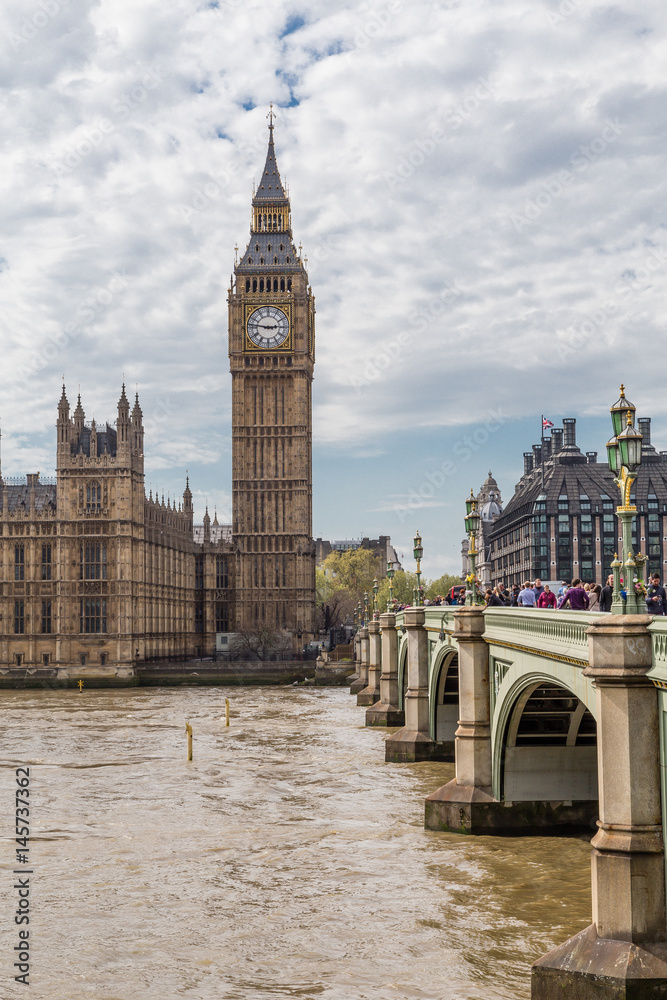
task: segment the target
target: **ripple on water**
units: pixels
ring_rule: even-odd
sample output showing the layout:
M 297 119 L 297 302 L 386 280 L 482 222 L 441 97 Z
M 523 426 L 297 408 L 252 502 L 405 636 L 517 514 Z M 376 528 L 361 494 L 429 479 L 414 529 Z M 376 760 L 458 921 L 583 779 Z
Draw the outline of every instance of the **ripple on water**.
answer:
M 363 715 L 345 689 L 262 688 L 248 689 L 188 688 L 111 691 L 3 692 L 1 773 L 8 802 L 14 767 L 31 763 L 32 860 L 35 870 L 33 1000 L 153 1000 L 183 996 L 204 1000 L 263 1000 L 271 996 L 353 1000 L 526 1000 L 529 996 L 529 962 L 590 922 L 589 844 L 575 839 L 462 838 L 423 830 L 423 797 L 453 776 L 451 764 L 385 764 L 382 731 L 362 727 Z M 185 720 L 194 727 L 194 761 L 186 762 Z M 232 726 L 224 727 L 224 697 L 231 701 Z M 5 994 L 11 1000 L 25 994 L 17 987 Z

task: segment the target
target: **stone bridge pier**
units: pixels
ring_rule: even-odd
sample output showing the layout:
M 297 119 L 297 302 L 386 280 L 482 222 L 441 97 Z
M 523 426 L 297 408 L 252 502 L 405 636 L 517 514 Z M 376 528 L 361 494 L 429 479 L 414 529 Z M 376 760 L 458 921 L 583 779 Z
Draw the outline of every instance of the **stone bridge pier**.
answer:
M 652 665 L 651 639 L 647 629 L 651 616 L 607 616 L 589 626 L 589 665 L 584 672 L 594 680 L 598 704 L 598 768 L 600 792 L 598 830 L 592 842 L 592 881 L 593 909 L 591 926 L 536 962 L 532 970 L 532 1000 L 656 1000 L 667 997 L 667 935 L 665 905 L 665 864 L 661 812 L 661 788 L 658 752 L 660 740 L 657 690 L 647 675 Z
M 369 632 L 367 627 L 364 626 L 359 629 L 357 634 L 359 662 L 358 673 L 353 676 L 350 686 L 350 694 L 358 694 L 368 686 L 369 654 Z
M 380 622 L 374 619 L 368 623 L 369 646 L 368 669 L 368 684 L 357 696 L 357 704 L 361 706 L 372 706 L 380 699 L 381 647 Z
M 392 613 L 385 613 L 380 616 L 381 640 L 380 700 L 367 709 L 365 725 L 370 726 L 382 726 L 393 727 L 403 726 L 405 722 L 405 715 L 403 710 L 399 709 L 398 700 L 398 638 L 396 628 L 396 615 Z

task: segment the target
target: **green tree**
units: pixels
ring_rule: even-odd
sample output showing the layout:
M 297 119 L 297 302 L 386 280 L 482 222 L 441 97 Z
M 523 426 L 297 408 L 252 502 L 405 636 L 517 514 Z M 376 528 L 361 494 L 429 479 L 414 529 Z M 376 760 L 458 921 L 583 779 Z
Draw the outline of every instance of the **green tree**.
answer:
M 343 623 L 353 612 L 359 602 L 363 603 L 363 594 L 367 592 L 371 609 L 373 594 L 372 590 L 374 577 L 380 578 L 382 571 L 382 561 L 368 549 L 356 549 L 341 552 L 333 551 L 316 570 L 316 601 L 320 615 L 320 627 L 327 628 Z
M 452 587 L 458 585 L 462 585 L 462 580 L 460 576 L 445 574 L 437 579 L 428 583 L 425 589 L 425 598 L 432 600 L 439 595 L 445 597 Z

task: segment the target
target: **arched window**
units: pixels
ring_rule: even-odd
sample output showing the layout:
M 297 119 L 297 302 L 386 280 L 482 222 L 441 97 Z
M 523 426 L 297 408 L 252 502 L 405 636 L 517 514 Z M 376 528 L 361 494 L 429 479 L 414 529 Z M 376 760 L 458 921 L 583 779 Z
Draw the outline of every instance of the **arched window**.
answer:
M 270 252 L 271 252 L 271 243 L 267 244 L 267 251 Z
M 262 257 L 260 259 L 260 265 L 264 265 L 265 263 L 265 259 L 266 258 Z
M 259 286 L 259 290 L 260 292 L 264 292 L 264 279 L 260 279 Z
M 284 250 L 284 245 L 281 243 L 279 247 L 279 249 L 282 253 Z
M 278 291 L 278 279 L 274 279 L 273 282 L 273 291 L 276 292 Z
M 274 257 L 274 265 L 277 265 L 278 263 L 278 259 L 277 255 L 275 256 Z
M 285 280 L 286 279 L 282 278 L 280 280 L 280 291 L 283 292 L 285 291 Z
M 101 488 L 100 484 L 96 482 L 87 484 L 86 491 L 86 510 L 97 510 L 101 509 Z
M 250 291 L 250 279 L 246 279 L 246 285 L 245 289 L 247 293 L 248 292 Z
M 252 291 L 255 292 L 257 291 L 257 280 L 255 277 L 252 282 Z
M 256 243 L 255 247 L 255 251 L 258 252 L 260 251 L 260 247 L 258 243 Z
M 248 264 L 252 264 L 252 258 L 250 257 L 248 257 Z
M 288 278 L 287 281 L 287 290 L 290 291 L 291 291 L 292 287 L 292 282 L 291 278 Z

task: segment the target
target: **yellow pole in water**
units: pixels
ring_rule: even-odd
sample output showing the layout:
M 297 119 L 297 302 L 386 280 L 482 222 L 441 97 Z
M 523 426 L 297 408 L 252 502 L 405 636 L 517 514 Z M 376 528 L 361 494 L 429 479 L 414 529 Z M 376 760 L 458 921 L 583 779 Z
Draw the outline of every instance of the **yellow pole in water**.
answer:
M 190 761 L 193 759 L 193 746 L 192 742 L 193 734 L 193 730 L 191 724 L 188 722 L 186 722 L 185 728 L 187 735 L 187 760 Z
M 225 724 L 227 728 L 230 724 L 230 704 L 229 699 L 225 698 Z
M 78 680 L 79 689 L 80 693 L 82 690 L 84 685 L 84 681 L 81 679 Z

